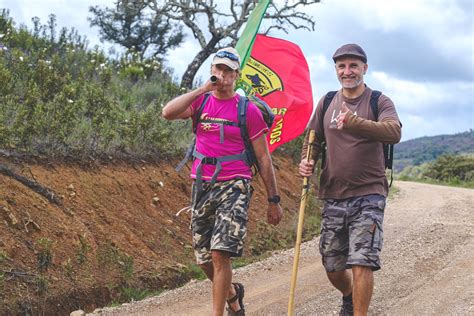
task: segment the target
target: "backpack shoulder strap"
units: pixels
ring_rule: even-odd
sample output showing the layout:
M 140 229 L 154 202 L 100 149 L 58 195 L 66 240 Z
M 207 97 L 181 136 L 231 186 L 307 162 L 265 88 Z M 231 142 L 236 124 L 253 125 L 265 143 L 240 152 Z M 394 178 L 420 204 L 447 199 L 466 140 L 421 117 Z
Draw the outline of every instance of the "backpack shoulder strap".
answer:
M 246 120 L 246 115 L 248 107 L 249 99 L 245 96 L 241 96 L 239 97 L 238 106 L 238 124 L 240 128 L 241 134 L 242 137 L 247 148 L 247 143 L 249 143 L 249 137 L 247 129 Z
M 383 144 L 383 149 L 385 168 L 391 170 L 391 175 L 390 180 L 389 187 L 391 187 L 393 180 L 393 163 L 394 149 L 394 145 L 392 144 Z M 379 91 L 375 90 L 373 90 L 370 99 L 370 106 L 373 113 L 376 121 L 378 121 L 378 116 L 379 112 L 378 105 L 379 97 L 383 94 Z
M 321 145 L 321 163 L 322 169 L 325 165 L 326 161 L 326 144 L 324 132 L 324 127 L 323 125 L 325 113 L 326 113 L 333 99 L 337 93 L 339 91 L 329 91 L 325 96 L 323 101 L 323 105 L 322 114 L 319 122 L 321 126 L 322 130 L 322 137 L 323 139 Z
M 207 102 L 209 98 L 211 93 L 210 92 L 206 92 L 208 93 L 205 93 L 204 98 L 201 104 L 198 109 L 196 118 L 194 122 L 193 129 L 193 133 L 196 134 L 197 128 L 197 126 L 200 121 L 201 116 L 205 105 Z
M 373 90 L 370 97 L 370 106 L 374 115 L 376 121 L 378 121 L 378 113 L 379 115 L 378 102 L 379 98 L 382 93 L 380 91 L 374 90 Z
M 321 117 L 322 119 L 320 120 L 323 120 L 328 108 L 334 97 L 337 93 L 339 91 L 331 91 L 326 94 L 326 95 L 323 102 L 323 109 Z
M 247 126 L 246 115 L 248 107 L 249 101 L 248 97 L 244 96 L 240 96 L 238 104 L 238 123 L 240 128 L 241 134 L 245 149 L 244 156 L 244 160 L 246 164 L 252 168 L 255 167 L 253 171 L 255 175 L 258 171 L 258 165 L 248 133 Z

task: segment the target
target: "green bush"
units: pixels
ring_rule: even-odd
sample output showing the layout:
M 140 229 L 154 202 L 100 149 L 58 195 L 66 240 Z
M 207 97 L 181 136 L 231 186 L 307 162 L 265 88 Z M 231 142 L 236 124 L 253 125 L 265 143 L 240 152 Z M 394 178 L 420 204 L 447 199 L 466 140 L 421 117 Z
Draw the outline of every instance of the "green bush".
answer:
M 142 156 L 175 154 L 185 148 L 191 137 L 189 123 L 175 124 L 161 118 L 162 105 L 181 92 L 172 79 L 172 73 L 164 68 L 156 58 L 146 59 L 133 52 L 126 52 L 116 60 L 108 58 L 100 49 L 88 50 L 85 40 L 74 30 L 61 29 L 58 33 L 53 14 L 46 25 L 41 25 L 39 19 L 35 19 L 33 31 L 23 26 L 16 28 L 5 8 L 0 15 L 0 34 L 4 34 L 0 43 L 0 128 L 0 148 L 50 156 L 68 156 L 83 157 L 121 154 Z
M 408 180 L 419 181 L 438 184 L 446 184 L 455 186 L 474 187 L 474 155 L 460 155 L 446 154 L 441 156 L 440 156 L 434 161 L 429 163 L 425 163 L 419 166 L 406 166 L 403 171 L 398 174 L 398 179 L 403 180 Z
M 426 177 L 437 180 L 458 183 L 461 181 L 470 181 L 474 180 L 473 178 L 474 166 L 474 156 L 455 155 L 447 154 L 439 157 L 433 162 L 428 165 L 427 170 L 423 173 Z

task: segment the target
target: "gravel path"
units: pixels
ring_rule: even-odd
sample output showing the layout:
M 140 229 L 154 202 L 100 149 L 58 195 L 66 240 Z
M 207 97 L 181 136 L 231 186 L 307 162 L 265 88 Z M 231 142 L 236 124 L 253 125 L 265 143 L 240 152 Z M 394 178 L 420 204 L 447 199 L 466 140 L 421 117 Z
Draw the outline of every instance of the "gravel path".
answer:
M 375 287 L 369 314 L 400 315 L 474 315 L 474 190 L 439 186 L 407 182 L 398 182 L 394 185 L 401 190 L 388 204 L 384 221 L 384 248 L 382 252 L 382 269 L 375 274 Z M 276 253 L 268 259 L 236 270 L 234 279 L 245 284 L 246 288 L 245 300 L 247 315 L 286 315 L 293 259 L 293 250 Z M 296 315 L 330 315 L 337 314 L 341 295 L 331 287 L 325 275 L 317 248 L 317 238 L 302 245 L 295 300 Z M 138 302 L 123 305 L 117 308 L 109 308 L 99 309 L 90 315 L 209 315 L 211 310 L 210 293 L 210 283 L 206 281 L 188 283 L 184 287 Z

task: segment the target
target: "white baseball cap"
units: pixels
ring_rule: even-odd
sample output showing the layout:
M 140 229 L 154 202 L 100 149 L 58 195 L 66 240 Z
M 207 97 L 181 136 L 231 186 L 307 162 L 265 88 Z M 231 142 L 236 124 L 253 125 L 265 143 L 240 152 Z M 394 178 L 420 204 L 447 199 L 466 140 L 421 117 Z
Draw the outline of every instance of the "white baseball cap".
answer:
M 237 51 L 232 47 L 226 47 L 216 52 L 212 61 L 212 65 L 220 64 L 224 64 L 231 68 L 231 69 L 236 70 L 240 68 L 240 57 Z

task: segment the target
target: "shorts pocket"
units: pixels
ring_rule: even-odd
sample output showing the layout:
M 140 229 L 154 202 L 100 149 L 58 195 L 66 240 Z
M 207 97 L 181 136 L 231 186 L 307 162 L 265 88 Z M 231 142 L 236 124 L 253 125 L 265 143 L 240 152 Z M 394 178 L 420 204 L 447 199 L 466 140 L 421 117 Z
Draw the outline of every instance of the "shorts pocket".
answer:
M 371 241 L 371 248 L 380 250 L 382 249 L 383 241 L 383 231 L 381 225 L 382 224 L 378 222 L 375 218 L 371 227 L 372 240 Z

